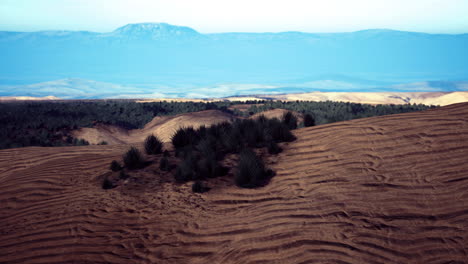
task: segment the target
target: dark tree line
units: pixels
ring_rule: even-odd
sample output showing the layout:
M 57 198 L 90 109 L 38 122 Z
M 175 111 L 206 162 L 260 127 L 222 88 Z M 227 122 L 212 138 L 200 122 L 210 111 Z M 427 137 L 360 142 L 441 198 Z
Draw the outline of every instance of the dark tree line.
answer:
M 415 105 L 372 105 L 336 102 L 306 102 L 258 101 L 236 102 L 165 102 L 137 103 L 130 100 L 91 100 L 87 101 L 22 102 L 8 102 L 0 103 L 0 149 L 33 146 L 48 146 L 87 145 L 85 141 L 72 138 L 69 133 L 71 130 L 83 127 L 92 127 L 95 123 L 100 123 L 120 126 L 129 129 L 141 128 L 156 116 L 178 114 L 206 110 L 215 109 L 232 113 L 242 116 L 248 116 L 263 111 L 278 108 L 282 108 L 306 114 L 303 126 L 323 124 L 333 122 L 365 117 L 409 112 L 429 109 L 435 106 Z M 236 110 L 230 111 L 228 107 L 235 104 L 253 104 L 246 113 Z
M 224 102 L 210 103 L 184 102 L 162 102 L 138 103 L 128 100 L 96 100 L 92 101 L 68 101 L 46 102 L 10 102 L 0 103 L 0 149 L 31 146 L 54 146 L 77 145 L 87 145 L 86 141 L 70 138 L 69 131 L 82 127 L 91 127 L 97 123 L 101 123 L 120 126 L 129 129 L 141 128 L 156 116 L 177 114 L 214 109 L 228 111 L 227 108 L 231 103 Z
M 244 115 L 251 115 L 268 110 L 281 108 L 305 114 L 304 125 L 309 127 L 313 122 L 313 125 L 318 125 L 360 118 L 410 112 L 425 110 L 437 107 L 420 104 L 390 105 L 376 105 L 353 103 L 349 103 L 328 101 L 322 102 L 300 101 L 263 101 L 261 105 L 252 105 Z

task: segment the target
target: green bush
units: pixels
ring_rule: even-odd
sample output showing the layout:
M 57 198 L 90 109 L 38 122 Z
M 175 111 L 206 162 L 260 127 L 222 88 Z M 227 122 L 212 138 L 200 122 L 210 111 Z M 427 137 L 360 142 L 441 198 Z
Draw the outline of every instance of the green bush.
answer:
M 196 160 L 193 154 L 191 153 L 190 153 L 179 163 L 176 169 L 175 175 L 174 176 L 176 181 L 180 183 L 186 182 L 191 180 L 195 180 L 197 178 L 196 171 Z
M 159 154 L 162 153 L 162 149 L 163 145 L 162 141 L 160 139 L 153 135 L 151 135 L 146 138 L 144 145 L 146 153 L 146 154 L 151 155 Z
M 268 153 L 274 155 L 278 154 L 282 152 L 282 148 L 275 142 L 274 141 L 270 141 L 269 143 L 268 141 L 267 147 Z
M 174 135 L 173 135 L 171 140 L 174 147 L 177 149 L 185 147 L 192 145 L 194 145 L 198 142 L 199 138 L 199 136 L 196 130 L 191 127 L 187 127 L 189 128 L 179 128 Z
M 129 178 L 128 174 L 125 173 L 125 171 L 121 170 L 119 174 L 119 178 L 124 180 L 128 178 Z
M 269 132 L 272 139 L 276 142 L 290 142 L 295 140 L 296 138 L 291 132 L 287 125 L 281 122 L 278 119 L 274 118 L 268 121 Z
M 233 126 L 231 132 L 227 133 L 220 139 L 220 143 L 227 153 L 238 153 L 242 147 L 243 144 L 242 139 L 242 134 L 236 126 Z
M 115 172 L 115 171 L 119 171 L 123 168 L 122 167 L 118 161 L 114 160 L 111 162 L 110 169 Z
M 237 171 L 235 178 L 235 182 L 237 186 L 244 188 L 253 188 L 262 186 L 266 184 L 269 179 L 273 176 L 273 171 L 266 169 L 261 158 L 258 157 L 253 151 L 249 149 L 244 149 L 240 154 L 238 166 Z
M 203 185 L 204 184 L 200 181 L 196 181 L 192 186 L 192 191 L 195 193 L 202 193 L 206 192 L 210 190 L 211 189 Z
M 75 139 L 77 138 L 73 139 L 73 145 L 78 146 L 84 146 L 89 145 L 89 142 L 83 139 Z
M 163 171 L 169 171 L 171 170 L 171 166 L 167 157 L 165 156 L 163 156 L 160 161 L 159 168 Z
M 306 127 L 315 126 L 315 120 L 311 114 L 308 113 L 304 115 L 304 126 Z
M 212 137 L 205 137 L 199 141 L 195 148 L 198 152 L 200 152 L 202 156 L 210 155 L 214 155 L 216 152 L 217 148 L 216 144 L 217 145 L 216 139 Z
M 132 147 L 124 154 L 123 159 L 125 167 L 131 170 L 136 169 L 142 168 L 143 167 L 145 162 L 142 156 L 140 151 L 136 148 Z
M 265 129 L 264 125 L 257 120 L 258 121 L 250 120 L 245 120 L 241 126 L 243 127 L 244 135 L 243 135 L 247 145 L 254 148 L 257 147 L 261 147 L 263 144 L 265 140 L 265 135 L 264 131 Z
M 197 177 L 200 179 L 211 178 L 215 178 L 217 177 L 226 175 L 228 171 L 228 169 L 220 165 L 216 159 L 217 158 L 213 155 L 209 155 L 205 157 L 203 157 L 198 161 L 197 166 Z
M 109 179 L 105 178 L 103 182 L 102 187 L 104 189 L 111 189 L 115 187 L 114 185 Z
M 297 127 L 297 118 L 290 112 L 288 112 L 283 115 L 282 122 L 291 130 L 296 129 Z

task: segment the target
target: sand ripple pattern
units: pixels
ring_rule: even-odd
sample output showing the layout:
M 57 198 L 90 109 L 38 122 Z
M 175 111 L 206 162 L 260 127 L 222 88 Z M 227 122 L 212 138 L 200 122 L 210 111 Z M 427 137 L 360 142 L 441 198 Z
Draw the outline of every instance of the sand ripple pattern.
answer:
M 26 148 L 0 151 L 0 263 L 258 263 L 468 263 L 468 103 L 428 111 L 356 120 L 296 130 L 298 140 L 285 146 L 284 152 L 268 161 L 277 174 L 268 186 L 254 190 L 238 189 L 227 180 L 208 193 L 200 195 L 191 193 L 189 184 L 183 185 L 162 182 L 143 184 L 138 191 L 122 188 L 105 191 L 100 188 L 100 180 L 108 171 L 109 162 L 120 155 L 127 147 L 122 145 L 54 148 Z

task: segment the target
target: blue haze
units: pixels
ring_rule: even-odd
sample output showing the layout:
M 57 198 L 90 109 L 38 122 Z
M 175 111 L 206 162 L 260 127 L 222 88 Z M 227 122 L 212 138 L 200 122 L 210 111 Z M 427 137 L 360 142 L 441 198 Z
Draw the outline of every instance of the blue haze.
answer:
M 218 97 L 245 94 L 306 92 L 311 91 L 441 91 L 465 90 L 468 79 L 468 34 L 431 34 L 384 30 L 367 30 L 349 33 L 318 34 L 297 32 L 269 33 L 234 33 L 200 34 L 194 29 L 161 23 L 128 24 L 109 33 L 78 31 L 0 32 L 0 96 L 22 95 L 37 96 L 55 95 L 65 98 L 141 97 L 163 96 L 176 97 Z

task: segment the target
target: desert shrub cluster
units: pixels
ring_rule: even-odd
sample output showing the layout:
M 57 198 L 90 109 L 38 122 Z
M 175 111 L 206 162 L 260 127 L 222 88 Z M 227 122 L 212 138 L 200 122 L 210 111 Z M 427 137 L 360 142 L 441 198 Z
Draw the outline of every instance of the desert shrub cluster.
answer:
M 205 186 L 201 181 L 197 181 L 193 183 L 192 187 L 192 191 L 195 193 L 202 193 L 206 192 L 210 190 L 210 188 Z
M 151 135 L 147 137 L 144 144 L 146 154 L 150 155 L 154 155 L 162 153 L 163 144 L 161 140 L 155 136 L 153 135 Z
M 74 138 L 72 142 L 72 145 L 79 146 L 84 146 L 89 145 L 89 142 L 83 139 L 80 139 Z
M 299 126 L 309 127 L 322 122 L 324 117 L 314 111 L 314 107 L 321 103 L 309 104 L 302 102 L 275 102 L 279 105 L 265 103 L 261 106 L 262 110 L 255 109 L 251 112 L 268 110 L 268 106 L 274 108 L 279 107 L 303 112 L 303 123 L 299 125 L 297 116 L 291 112 L 286 112 L 281 119 L 274 118 L 270 119 L 262 115 L 255 119 L 238 119 L 231 122 L 223 122 L 206 127 L 202 126 L 197 129 L 191 127 L 179 128 L 172 137 L 171 142 L 175 150 L 176 164 L 170 164 L 170 154 L 167 150 L 163 150 L 163 144 L 154 134 L 147 137 L 144 144 L 145 154 L 159 157 L 159 169 L 163 172 L 170 172 L 176 182 L 182 183 L 193 181 L 192 192 L 203 193 L 210 189 L 203 184 L 207 180 L 225 175 L 233 168 L 234 184 L 242 188 L 254 188 L 266 185 L 275 172 L 266 167 L 261 155 L 256 154 L 255 149 L 264 148 L 269 155 L 275 155 L 281 152 L 282 148 L 278 143 L 295 141 L 295 137 L 291 131 Z M 403 111 L 424 110 L 425 106 L 417 105 L 409 106 L 391 106 L 382 108 L 378 106 L 359 106 L 353 104 L 335 103 L 339 106 L 347 106 L 352 108 L 337 107 L 329 116 L 333 116 L 339 113 L 347 113 L 340 118 L 351 118 L 368 114 L 373 111 L 374 115 L 385 114 L 394 110 Z M 125 173 L 125 169 L 129 171 L 143 168 L 147 164 L 141 152 L 133 146 L 123 156 L 123 167 L 116 161 L 112 162 L 110 167 L 111 171 L 120 171 L 119 179 L 126 179 L 131 176 Z M 223 160 L 228 154 L 238 157 L 237 167 L 229 168 L 223 166 Z M 103 189 L 114 188 L 113 183 L 106 179 L 103 183 Z M 335 104 L 329 102 L 324 104 L 325 108 Z
M 105 178 L 102 184 L 102 188 L 105 189 L 110 189 L 114 188 L 114 184 L 107 178 Z
M 273 171 L 266 168 L 264 164 L 262 159 L 255 154 L 255 152 L 250 149 L 245 149 L 239 154 L 239 159 L 237 171 L 235 175 L 235 182 L 237 186 L 245 188 L 253 188 L 265 185 L 269 179 L 273 176 Z
M 125 171 L 127 170 L 131 171 L 143 168 L 149 164 L 139 149 L 133 146 L 124 153 L 122 157 L 123 165 L 120 164 L 117 160 L 113 160 L 110 164 L 109 169 L 114 172 L 119 172 L 117 180 L 126 180 L 131 176 Z M 163 148 L 163 143 L 159 139 L 153 135 L 151 135 L 146 138 L 144 145 L 145 150 L 146 154 L 151 155 L 155 155 L 163 153 L 162 146 Z M 115 187 L 114 183 L 107 177 L 103 180 L 102 189 L 111 189 Z M 166 160 L 167 164 L 164 166 L 169 166 L 167 159 L 167 154 L 162 158 Z
M 297 121 L 298 121 L 296 117 L 291 113 L 293 112 L 288 112 L 284 114 L 282 119 L 284 124 L 290 129 L 296 129 L 297 127 Z
M 143 167 L 144 167 L 145 162 L 144 158 L 139 150 L 135 147 L 131 147 L 124 155 L 123 158 L 123 162 L 125 167 L 131 170 L 139 169 Z
M 269 119 L 262 116 L 256 119 L 245 119 L 215 124 L 208 127 L 202 126 L 197 129 L 191 127 L 178 129 L 173 135 L 172 140 L 178 164 L 170 164 L 169 158 L 170 154 L 167 150 L 163 150 L 163 143 L 152 134 L 146 138 L 144 146 L 146 154 L 159 160 L 159 171 L 164 172 L 170 172 L 174 168 L 172 174 L 176 182 L 181 183 L 193 181 L 192 192 L 203 193 L 210 189 L 203 184 L 203 181 L 226 175 L 231 168 L 223 167 L 222 162 L 226 155 L 232 154 L 239 157 L 235 175 L 234 183 L 243 188 L 252 188 L 263 186 L 273 176 L 274 172 L 266 168 L 261 157 L 252 150 L 258 148 L 265 148 L 269 154 L 275 155 L 283 151 L 277 143 L 294 141 L 295 137 L 289 129 L 297 127 L 297 119 L 290 113 L 286 113 L 281 120 L 275 118 Z M 116 160 L 111 162 L 110 169 L 115 172 L 120 172 L 118 179 L 126 179 L 130 177 L 126 172 L 143 168 L 149 164 L 141 152 L 136 147 L 132 147 L 122 156 L 123 166 Z M 106 189 L 114 188 L 112 182 L 106 178 L 102 187 Z
M 256 120 L 250 119 L 235 120 L 231 123 L 225 122 L 213 125 L 209 127 L 202 126 L 198 129 L 188 128 L 182 128 L 178 129 L 172 138 L 172 143 L 176 150 L 177 155 L 192 157 L 186 153 L 198 153 L 205 157 L 216 160 L 221 160 L 227 153 L 238 153 L 245 148 L 256 148 L 266 147 L 272 144 L 270 143 L 289 142 L 295 140 L 295 136 L 291 132 L 290 126 L 283 121 L 275 118 L 269 119 L 262 116 Z
M 315 119 L 310 113 L 306 113 L 304 114 L 303 123 L 304 127 L 308 127 L 315 126 Z
M 118 161 L 114 160 L 111 163 L 110 168 L 111 170 L 115 172 L 115 171 L 119 171 L 122 170 L 122 166 L 121 165 Z
M 290 129 L 297 128 L 297 119 L 290 113 L 286 113 L 281 120 L 275 118 L 269 119 L 262 116 L 254 120 L 248 119 L 236 120 L 231 123 L 225 122 L 206 127 L 202 125 L 199 129 L 187 128 L 179 128 L 172 138 L 172 143 L 180 160 L 174 175 L 176 182 L 199 181 L 226 175 L 229 169 L 222 166 L 221 162 L 227 154 L 239 154 L 239 160 L 235 182 L 239 187 L 252 188 L 264 185 L 273 174 L 271 170 L 266 169 L 262 159 L 251 149 L 258 148 L 266 148 L 269 154 L 278 154 L 282 150 L 278 143 L 283 142 L 292 142 L 295 138 Z
M 168 158 L 164 156 L 160 159 L 159 166 L 160 170 L 163 171 L 170 171 L 171 169 L 171 165 Z

